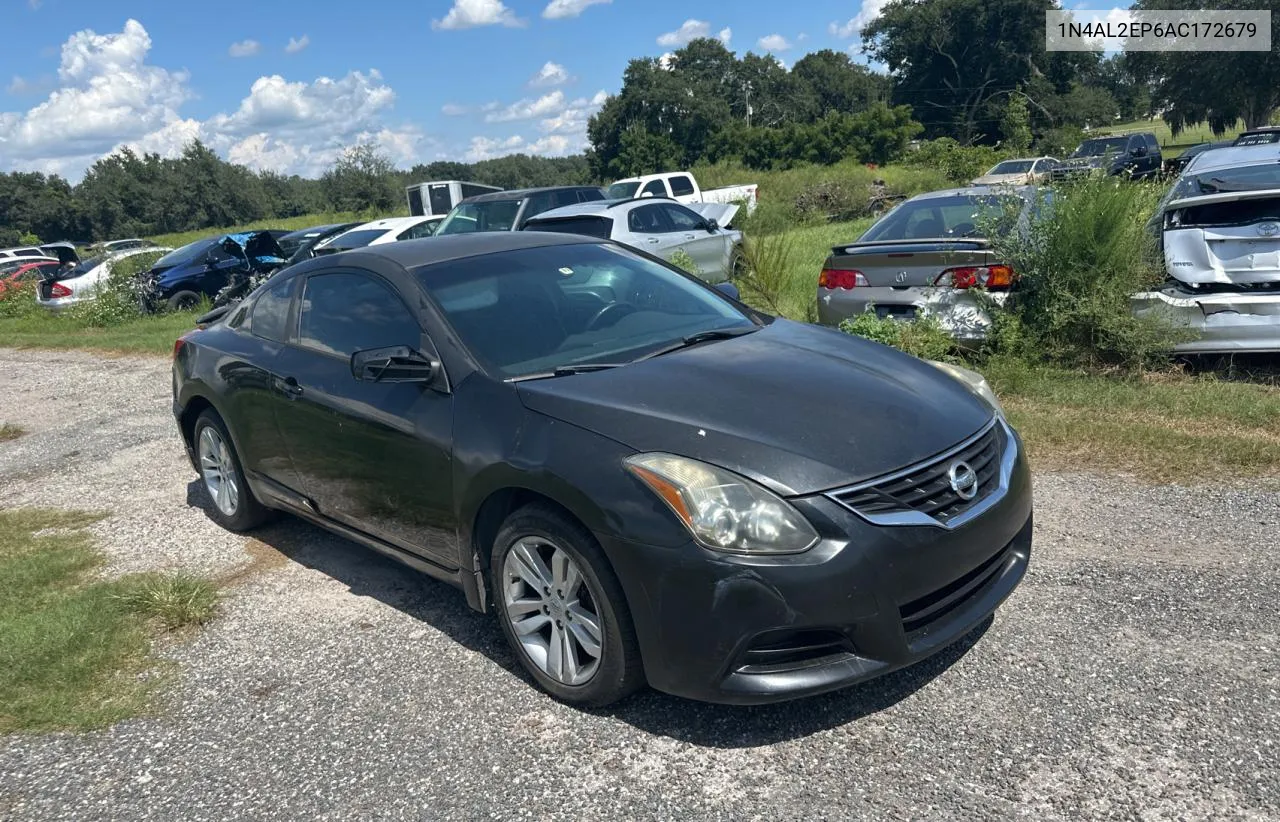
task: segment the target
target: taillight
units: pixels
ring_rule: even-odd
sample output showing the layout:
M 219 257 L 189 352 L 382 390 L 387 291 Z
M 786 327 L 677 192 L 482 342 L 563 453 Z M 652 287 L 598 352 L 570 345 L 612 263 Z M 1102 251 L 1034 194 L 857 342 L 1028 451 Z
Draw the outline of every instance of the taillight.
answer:
M 50 294 L 50 298 L 68 297 L 73 295 L 73 291 L 61 283 L 56 282 L 51 285 Z
M 195 332 L 194 330 L 186 333 L 176 339 L 173 348 L 172 357 L 176 359 L 189 337 L 193 335 Z
M 867 287 L 868 283 L 863 273 L 859 271 L 850 269 L 837 269 L 824 267 L 819 278 L 819 287 L 829 289 L 841 289 L 848 290 L 857 287 Z
M 944 271 L 934 281 L 934 286 L 948 286 L 958 289 L 968 289 L 979 285 L 992 290 L 1008 289 L 1013 283 L 1015 275 L 1011 267 L 1002 263 L 988 266 L 972 266 L 951 268 Z

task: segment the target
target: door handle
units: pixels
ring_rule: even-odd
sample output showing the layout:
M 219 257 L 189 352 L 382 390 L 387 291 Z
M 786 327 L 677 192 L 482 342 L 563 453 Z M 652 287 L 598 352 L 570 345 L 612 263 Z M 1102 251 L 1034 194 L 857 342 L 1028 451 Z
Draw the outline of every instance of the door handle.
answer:
M 275 380 L 277 388 L 287 395 L 294 397 L 300 396 L 303 392 L 303 388 L 298 384 L 297 379 L 291 376 L 283 379 L 278 378 Z
M 650 237 L 652 238 L 648 238 L 647 242 L 650 244 L 656 244 L 660 243 L 660 238 Z
M 686 234 L 684 238 L 687 240 L 692 240 L 696 238 L 694 234 Z

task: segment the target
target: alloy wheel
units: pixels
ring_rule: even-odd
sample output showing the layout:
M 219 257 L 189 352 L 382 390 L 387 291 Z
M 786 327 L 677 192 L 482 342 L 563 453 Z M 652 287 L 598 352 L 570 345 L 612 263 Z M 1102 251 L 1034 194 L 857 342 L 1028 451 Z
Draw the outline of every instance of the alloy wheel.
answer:
M 543 537 L 528 536 L 516 540 L 507 553 L 503 565 L 504 614 L 524 652 L 539 670 L 559 683 L 574 686 L 588 682 L 599 668 L 604 642 L 599 608 L 579 565 L 569 553 Z
M 235 517 L 239 504 L 240 493 L 238 477 L 229 447 L 218 430 L 212 426 L 205 426 L 199 436 L 198 453 L 202 476 L 209 495 L 219 510 L 228 517 Z

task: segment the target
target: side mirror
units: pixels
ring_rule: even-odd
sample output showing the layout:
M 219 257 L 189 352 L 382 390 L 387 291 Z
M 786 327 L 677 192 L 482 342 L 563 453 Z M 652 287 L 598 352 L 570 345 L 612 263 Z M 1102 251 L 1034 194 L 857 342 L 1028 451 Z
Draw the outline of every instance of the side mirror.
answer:
M 714 219 L 708 219 L 705 224 L 705 227 L 708 233 L 714 233 L 719 230 L 719 226 L 718 222 Z
M 354 352 L 351 358 L 351 369 L 356 380 L 366 382 L 430 384 L 438 377 L 441 363 L 430 359 L 407 346 L 393 346 Z
M 716 290 L 736 301 L 740 301 L 740 293 L 735 284 L 729 281 L 724 281 L 713 286 Z

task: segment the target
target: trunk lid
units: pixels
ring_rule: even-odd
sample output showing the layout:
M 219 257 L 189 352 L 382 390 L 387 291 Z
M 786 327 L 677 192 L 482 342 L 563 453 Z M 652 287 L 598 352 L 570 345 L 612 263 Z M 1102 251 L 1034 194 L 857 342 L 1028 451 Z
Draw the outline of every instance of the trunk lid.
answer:
M 1166 269 L 1175 279 L 1191 284 L 1257 285 L 1280 283 L 1280 191 L 1269 191 L 1225 193 L 1175 201 L 1166 209 L 1167 219 L 1163 240 Z
M 945 269 L 961 266 L 980 266 L 998 262 L 988 240 L 982 239 L 950 240 L 944 238 L 912 241 L 895 240 L 858 243 L 834 247 L 827 263 L 829 267 L 855 269 L 863 273 L 870 287 L 894 287 L 931 286 Z

